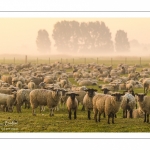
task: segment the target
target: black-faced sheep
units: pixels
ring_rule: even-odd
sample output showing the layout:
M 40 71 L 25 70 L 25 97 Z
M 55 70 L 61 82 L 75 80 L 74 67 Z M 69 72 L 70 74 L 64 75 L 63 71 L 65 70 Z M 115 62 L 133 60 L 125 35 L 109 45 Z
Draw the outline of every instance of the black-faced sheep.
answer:
M 95 95 L 95 93 L 97 90 L 92 88 L 91 90 L 90 88 L 85 90 L 87 92 L 83 99 L 83 104 L 85 108 L 85 110 L 89 111 L 88 112 L 88 119 L 91 119 L 90 113 L 91 115 L 91 110 L 93 110 L 93 104 L 92 100 Z
M 144 122 L 145 122 L 149 123 L 149 119 L 150 109 L 150 96 L 147 96 L 146 93 L 136 93 L 136 94 L 138 98 L 137 98 L 140 109 L 144 112 Z
M 65 95 L 69 96 L 67 99 L 66 104 L 68 111 L 69 115 L 69 119 L 71 119 L 71 114 L 73 109 L 74 111 L 74 119 L 78 118 L 77 117 L 76 112 L 77 114 L 78 103 L 78 99 L 77 101 L 76 96 L 79 96 L 79 94 L 73 93 L 68 93 Z

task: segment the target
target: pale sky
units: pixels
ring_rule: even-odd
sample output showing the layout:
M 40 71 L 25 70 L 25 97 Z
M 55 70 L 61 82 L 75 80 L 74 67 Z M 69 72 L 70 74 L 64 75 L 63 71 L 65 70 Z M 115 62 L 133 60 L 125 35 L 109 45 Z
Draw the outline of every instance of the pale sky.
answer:
M 87 18 L 89 17 L 83 18 L 32 18 L 14 18 L 10 17 L 12 18 L 0 18 L 0 54 L 29 54 L 36 55 L 41 54 L 37 51 L 36 42 L 37 34 L 38 30 L 43 29 L 47 30 L 49 34 L 50 39 L 52 43 L 52 48 L 51 53 L 57 53 L 54 47 L 53 46 L 54 42 L 52 38 L 52 32 L 54 24 L 59 21 L 66 20 L 72 21 L 73 20 L 80 22 L 98 21 L 102 21 L 106 23 L 104 24 L 109 28 L 112 35 L 112 39 L 114 42 L 115 35 L 118 29 L 119 30 L 123 30 L 127 33 L 129 41 L 135 39 L 139 41 L 139 43 L 150 43 L 150 18 L 112 18 Z

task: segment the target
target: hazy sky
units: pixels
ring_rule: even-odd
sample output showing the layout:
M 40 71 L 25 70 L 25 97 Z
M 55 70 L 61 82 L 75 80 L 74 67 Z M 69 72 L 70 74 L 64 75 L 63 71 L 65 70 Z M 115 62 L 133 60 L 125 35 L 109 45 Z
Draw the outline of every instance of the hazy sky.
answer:
M 37 18 L 0 18 L 0 54 L 35 54 L 35 55 L 40 53 L 37 50 L 36 43 L 37 33 L 39 29 L 44 29 L 48 31 L 50 38 L 51 42 L 53 40 L 51 36 L 52 34 L 53 27 L 56 22 L 63 20 L 75 20 L 79 22 L 98 21 L 103 21 L 110 30 L 112 34 L 112 39 L 114 42 L 115 35 L 117 30 L 124 30 L 126 33 L 127 31 L 128 39 L 131 40 L 135 39 L 139 41 L 139 43 L 150 43 L 150 18 L 98 18 L 87 18 L 89 17 L 83 18 L 41 18 L 35 17 Z M 57 52 L 53 46 L 54 43 L 52 43 L 52 53 L 53 53 Z

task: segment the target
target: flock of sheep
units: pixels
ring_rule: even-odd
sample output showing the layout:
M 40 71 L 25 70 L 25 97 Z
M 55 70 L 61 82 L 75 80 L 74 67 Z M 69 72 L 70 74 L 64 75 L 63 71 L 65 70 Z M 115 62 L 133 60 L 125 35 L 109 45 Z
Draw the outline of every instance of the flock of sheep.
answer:
M 17 65 L 13 64 L 8 64 L 0 65 L 1 72 L 0 89 L 0 105 L 1 111 L 8 112 L 13 112 L 14 106 L 19 114 L 23 105 L 25 105 L 25 108 L 32 108 L 32 114 L 36 116 L 36 108 L 39 106 L 40 112 L 45 110 L 45 106 L 49 107 L 50 116 L 54 116 L 54 111 L 61 109 L 68 109 L 68 118 L 71 119 L 72 117 L 72 110 L 74 113 L 74 119 L 77 119 L 77 114 L 78 106 L 82 104 L 82 111 L 87 110 L 87 118 L 91 120 L 91 111 L 94 112 L 94 119 L 96 122 L 100 122 L 102 113 L 104 117 L 108 117 L 107 123 L 110 124 L 110 118 L 112 118 L 112 123 L 114 123 L 114 120 L 117 116 L 117 112 L 122 108 L 122 118 L 139 118 L 143 117 L 145 122 L 149 122 L 150 106 L 150 96 L 147 95 L 149 91 L 150 83 L 150 68 L 143 68 L 140 72 L 136 71 L 139 66 L 137 65 L 130 66 L 126 64 L 120 64 L 115 68 L 101 64 L 92 63 L 88 64 L 73 64 L 69 63 L 63 64 L 59 62 L 56 62 L 52 64 L 41 64 L 33 65 L 30 63 Z M 143 91 L 143 93 L 134 93 L 136 88 L 141 88 Z M 71 78 L 74 79 L 75 85 L 70 80 Z M 100 91 L 99 93 L 95 87 L 96 85 Z M 101 81 L 103 84 L 99 84 Z

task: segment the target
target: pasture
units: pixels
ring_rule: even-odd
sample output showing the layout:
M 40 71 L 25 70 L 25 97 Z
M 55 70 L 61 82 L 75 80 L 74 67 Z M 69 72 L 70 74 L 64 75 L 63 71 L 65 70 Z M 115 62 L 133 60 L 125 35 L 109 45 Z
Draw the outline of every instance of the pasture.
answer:
M 92 133 L 99 133 L 103 132 L 114 133 L 119 132 L 123 133 L 148 132 L 150 131 L 150 124 L 143 122 L 144 118 L 137 118 L 131 119 L 122 117 L 122 110 L 121 108 L 117 114 L 114 125 L 113 123 L 107 124 L 107 117 L 105 118 L 101 117 L 101 122 L 96 123 L 94 119 L 94 115 L 93 111 L 91 114 L 92 119 L 88 121 L 87 115 L 87 111 L 81 111 L 81 105 L 79 105 L 77 113 L 77 119 L 69 120 L 68 115 L 67 109 L 63 110 L 61 106 L 59 111 L 54 112 L 55 115 L 50 117 L 48 108 L 46 106 L 46 110 L 40 114 L 38 107 L 36 110 L 37 115 L 35 116 L 32 115 L 32 108 L 26 109 L 22 105 L 22 113 L 17 113 L 15 105 L 12 113 L 8 112 L 4 112 L 0 111 L 0 132 L 11 132 L 16 133 L 20 132 L 24 133 L 29 132 L 38 132 L 42 133 L 59 132 L 64 133 L 68 132 L 87 133 L 85 132 Z M 150 59 L 147 57 L 142 58 L 140 57 L 106 57 L 92 58 L 88 57 L 88 58 L 83 57 L 75 58 L 64 58 L 58 57 L 60 58 L 45 58 L 41 59 L 37 58 L 32 59 L 28 58 L 28 62 L 35 65 L 43 63 L 44 64 L 50 65 L 55 62 L 58 61 L 64 64 L 68 63 L 73 64 L 87 64 L 91 63 L 102 64 L 108 66 L 112 65 L 113 68 L 116 68 L 118 64 L 123 63 L 130 65 L 137 65 L 136 71 L 140 71 L 144 68 L 150 68 Z M 24 63 L 24 59 L 20 60 L 12 59 L 5 59 L 0 60 L 1 65 L 8 64 L 19 64 Z M 101 92 L 98 86 L 99 85 L 104 84 L 103 81 L 98 81 L 98 85 L 86 86 L 88 87 L 97 89 L 100 94 Z M 143 93 L 143 88 L 134 88 L 135 93 Z M 74 78 L 69 78 L 69 81 L 73 84 L 78 85 Z M 66 69 L 66 72 L 72 72 L 72 69 Z M 12 123 L 14 119 L 17 122 Z M 150 95 L 150 93 L 147 94 Z

